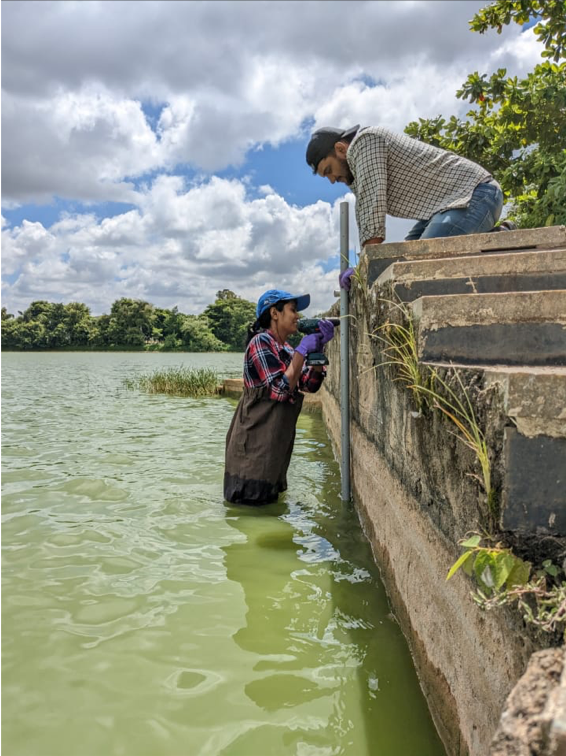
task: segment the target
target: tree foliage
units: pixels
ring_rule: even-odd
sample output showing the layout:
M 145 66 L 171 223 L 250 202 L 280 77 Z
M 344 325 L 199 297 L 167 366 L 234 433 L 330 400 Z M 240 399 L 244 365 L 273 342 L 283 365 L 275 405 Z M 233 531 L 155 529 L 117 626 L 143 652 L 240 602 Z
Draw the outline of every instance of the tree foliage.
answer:
M 479 12 L 470 23 L 472 30 L 482 33 L 494 27 L 500 33 L 503 26 L 512 22 L 523 24 L 535 17 L 539 19 L 533 30 L 545 48 L 542 54 L 545 59 L 525 78 L 509 77 L 504 67 L 489 75 L 476 72 L 470 74 L 455 96 L 475 104 L 463 120 L 452 115 L 448 120 L 441 116 L 409 123 L 405 130 L 410 135 L 427 142 L 459 153 L 482 165 L 496 177 L 511 205 L 509 214 L 522 228 L 566 223 L 566 70 L 565 53 L 566 31 L 566 4 L 561 0 L 498 0 Z
M 255 317 L 255 305 L 228 290 L 218 292 L 216 301 L 201 315 L 183 314 L 175 306 L 170 310 L 158 308 L 143 300 L 122 298 L 113 303 L 109 314 L 93 317 L 85 304 L 74 302 L 66 304 L 36 300 L 16 318 L 2 307 L 2 349 L 139 349 L 204 352 L 233 350 L 240 351 L 244 349 L 247 326 Z
M 255 320 L 255 305 L 251 302 L 241 298 L 229 290 L 218 291 L 215 302 L 205 309 L 204 314 L 208 319 L 211 330 L 218 339 L 229 346 L 231 350 L 243 351 L 245 347 L 248 325 Z

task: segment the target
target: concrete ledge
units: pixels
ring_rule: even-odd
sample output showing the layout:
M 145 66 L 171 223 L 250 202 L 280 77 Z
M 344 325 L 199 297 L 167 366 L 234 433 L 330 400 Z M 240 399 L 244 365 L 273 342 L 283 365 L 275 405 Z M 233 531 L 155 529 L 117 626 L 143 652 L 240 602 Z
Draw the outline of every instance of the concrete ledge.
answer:
M 525 437 L 546 436 L 557 438 L 566 438 L 566 367 L 500 367 L 494 368 L 485 368 L 486 386 L 498 383 L 502 386 L 505 413 L 513 420 L 518 431 Z
M 566 226 L 555 226 L 546 228 L 529 229 L 505 232 L 466 235 L 462 236 L 371 245 L 364 247 L 363 256 L 367 258 L 368 272 L 368 285 L 370 286 L 391 263 L 397 260 L 406 260 L 475 255 L 482 253 L 511 252 L 538 249 L 548 249 L 566 247 Z
M 377 279 L 377 286 L 391 286 L 395 294 L 404 302 L 413 301 L 424 295 L 496 293 L 512 291 L 536 291 L 558 289 L 566 289 L 566 249 L 529 252 L 517 252 L 513 255 L 497 254 L 480 256 L 440 258 L 393 263 Z
M 537 292 L 517 292 L 501 294 L 451 295 L 422 297 L 410 305 L 418 325 L 419 356 L 423 361 L 458 362 L 463 364 L 566 365 L 566 290 Z

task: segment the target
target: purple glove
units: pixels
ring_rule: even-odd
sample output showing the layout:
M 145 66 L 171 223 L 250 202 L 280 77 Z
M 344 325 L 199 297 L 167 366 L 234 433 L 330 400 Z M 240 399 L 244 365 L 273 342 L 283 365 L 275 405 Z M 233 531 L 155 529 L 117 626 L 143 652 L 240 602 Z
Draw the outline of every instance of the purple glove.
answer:
M 321 348 L 322 336 L 318 333 L 305 335 L 295 350 L 295 351 L 299 353 L 304 357 L 306 357 L 308 353 L 316 352 L 320 352 L 322 347 Z
M 321 346 L 323 346 L 331 340 L 335 336 L 334 330 L 334 326 L 332 322 L 328 320 L 323 319 L 319 321 L 318 325 L 321 335 L 322 335 Z
M 349 291 L 351 287 L 351 280 L 353 273 L 354 275 L 355 268 L 349 267 L 339 275 L 339 282 L 340 288 L 345 289 L 343 290 Z

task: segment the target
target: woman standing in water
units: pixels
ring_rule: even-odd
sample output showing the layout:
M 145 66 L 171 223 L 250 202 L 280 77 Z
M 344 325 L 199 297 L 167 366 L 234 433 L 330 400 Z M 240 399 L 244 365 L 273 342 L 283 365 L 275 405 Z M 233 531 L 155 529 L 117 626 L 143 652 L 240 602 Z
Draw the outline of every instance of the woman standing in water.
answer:
M 304 397 L 302 392 L 314 393 L 319 389 L 325 376 L 325 368 L 321 366 L 306 367 L 306 357 L 311 352 L 318 352 L 334 335 L 334 326 L 330 321 L 319 320 L 320 333 L 305 335 L 295 350 L 287 342 L 287 338 L 298 331 L 299 313 L 310 305 L 310 295 L 294 295 L 284 291 L 273 289 L 267 291 L 259 298 L 256 309 L 256 320 L 250 330 L 244 361 L 244 391 L 236 410 L 227 435 L 224 483 L 224 497 L 229 502 L 257 505 L 273 502 L 287 487 L 286 475 L 293 448 L 296 425 Z

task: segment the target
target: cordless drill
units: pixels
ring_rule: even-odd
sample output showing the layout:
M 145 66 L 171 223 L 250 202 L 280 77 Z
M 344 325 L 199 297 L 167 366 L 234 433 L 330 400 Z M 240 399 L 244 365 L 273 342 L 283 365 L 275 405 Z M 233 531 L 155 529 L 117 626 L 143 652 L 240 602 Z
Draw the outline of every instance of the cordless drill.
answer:
M 298 323 L 298 330 L 305 335 L 320 333 L 319 323 L 319 319 L 315 318 L 301 318 Z M 324 353 L 313 352 L 308 354 L 306 363 L 309 367 L 311 366 L 328 365 L 328 359 Z M 340 318 L 324 318 L 325 320 L 329 320 L 336 328 L 340 323 Z

